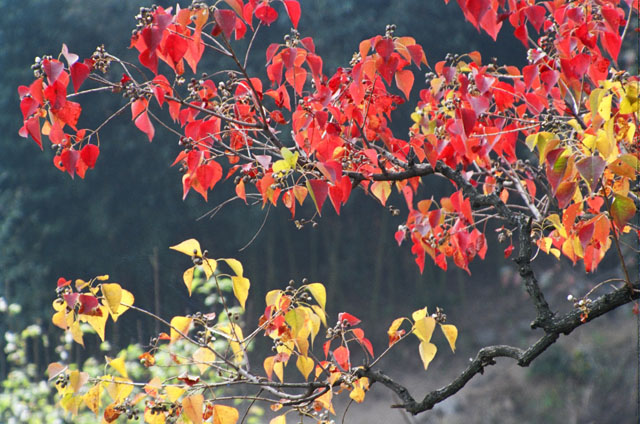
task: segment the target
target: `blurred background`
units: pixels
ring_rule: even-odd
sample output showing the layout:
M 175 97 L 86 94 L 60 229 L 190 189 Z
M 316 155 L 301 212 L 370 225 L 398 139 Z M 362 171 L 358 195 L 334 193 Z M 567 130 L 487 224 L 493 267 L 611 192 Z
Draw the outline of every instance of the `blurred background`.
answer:
M 459 330 L 457 353 L 447 352 L 444 336 L 435 342 L 442 348 L 427 372 L 423 372 L 414 340 L 406 340 L 390 354 L 381 367 L 420 395 L 450 382 L 483 345 L 508 344 L 524 347 L 533 341 L 529 325 L 534 316 L 511 262 L 504 259 L 498 241 L 492 238 L 486 261 L 473 263 L 471 276 L 456 268 L 442 273 L 429 260 L 421 276 L 407 245 L 398 247 L 392 236 L 407 210 L 402 199 L 393 196 L 390 202 L 402 211 L 395 217 L 374 199 L 357 192 L 338 216 L 327 206 L 317 226 L 297 229 L 285 208 L 267 210 L 234 202 L 212 217 L 206 214 L 232 194 L 232 184 L 217 186 L 207 202 L 193 192 L 183 202 L 179 171 L 169 166 L 180 150 L 175 137 L 158 129 L 152 144 L 131 123 L 127 112 L 100 132 L 101 154 L 95 169 L 76 182 L 52 165 L 53 152 L 17 135 L 22 122 L 16 86 L 31 83 L 34 56 L 58 55 L 63 42 L 82 58 L 89 56 L 99 44 L 120 58 L 134 60 L 135 53 L 126 49 L 139 6 L 150 6 L 147 2 L 111 0 L 0 0 L 0 64 L 2 68 L 0 130 L 0 341 L 4 354 L 0 356 L 0 422 L 77 422 L 53 408 L 44 371 L 48 363 L 60 359 L 60 332 L 50 321 L 57 277 L 88 279 L 104 273 L 134 293 L 137 304 L 166 318 L 207 309 L 202 296 L 189 297 L 180 278 L 188 262 L 167 247 L 195 236 L 213 257 L 234 257 L 241 260 L 253 285 L 243 320 L 253 326 L 262 312 L 264 293 L 305 277 L 327 286 L 329 315 L 347 311 L 363 320 L 363 327 L 377 352 L 384 350 L 389 322 L 422 307 L 442 307 Z M 388 391 L 375 386 L 365 404 L 351 406 L 345 422 L 452 423 L 634 423 L 637 387 L 637 323 L 629 304 L 562 339 L 525 370 L 504 359 L 435 410 L 412 418 L 388 407 L 395 401 Z M 304 0 L 300 36 L 312 36 L 327 75 L 348 62 L 361 40 L 384 32 L 386 24 L 396 24 L 396 35 L 412 35 L 424 48 L 431 66 L 448 54 L 480 50 L 485 61 L 496 56 L 500 63 L 523 66 L 527 53 L 506 24 L 497 43 L 467 24 L 455 2 L 404 0 L 387 1 L 377 0 Z M 131 314 L 119 325 L 107 325 L 107 344 L 99 344 L 98 337 L 86 337 L 86 348 L 70 348 L 68 360 L 83 362 L 90 356 L 113 355 L 132 343 L 145 344 L 158 328 L 153 321 Z M 537 264 L 553 310 L 566 311 L 571 307 L 567 294 L 583 295 L 594 283 L 586 278 L 582 267 L 541 257 Z M 94 127 L 124 102 L 118 95 L 101 95 L 83 103 L 82 127 Z M 267 28 L 255 42 L 251 73 L 264 76 L 264 48 L 290 32 L 286 16 Z M 393 121 L 399 138 L 406 132 L 415 102 L 398 109 Z M 602 262 L 596 282 L 617 274 L 615 257 Z M 448 188 L 429 179 L 421 187 L 421 196 L 444 194 Z M 200 70 L 213 72 L 222 66 L 211 60 L 202 62 Z M 622 56 L 634 64 L 634 48 L 631 42 Z M 417 74 L 414 96 L 424 83 Z M 300 216 L 312 216 L 311 209 L 301 210 Z

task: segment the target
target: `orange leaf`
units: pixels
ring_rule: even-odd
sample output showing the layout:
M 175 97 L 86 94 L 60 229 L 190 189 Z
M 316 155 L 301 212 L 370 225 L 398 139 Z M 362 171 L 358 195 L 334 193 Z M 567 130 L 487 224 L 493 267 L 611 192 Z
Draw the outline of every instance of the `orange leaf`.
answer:
M 195 424 L 201 424 L 203 421 L 203 403 L 204 399 L 202 394 L 197 394 L 184 398 L 182 402 L 183 413 Z
M 407 99 L 409 99 L 411 90 L 414 82 L 414 76 L 412 72 L 408 69 L 404 69 L 396 72 L 395 77 L 395 82 L 398 87 L 404 94 Z

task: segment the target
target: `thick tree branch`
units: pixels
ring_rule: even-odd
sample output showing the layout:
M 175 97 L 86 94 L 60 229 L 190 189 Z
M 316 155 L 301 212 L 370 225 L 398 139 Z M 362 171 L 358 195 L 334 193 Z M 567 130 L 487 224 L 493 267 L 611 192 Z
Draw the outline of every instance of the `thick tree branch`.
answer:
M 532 252 L 531 227 L 531 218 L 525 222 L 521 222 L 519 226 L 519 253 L 515 261 L 518 266 L 518 270 L 523 282 L 525 288 L 535 306 L 537 313 L 536 319 L 531 324 L 532 328 L 544 327 L 552 318 L 553 314 L 538 284 L 531 264 Z
M 465 386 L 470 380 L 478 374 L 482 374 L 486 366 L 495 364 L 495 358 L 505 357 L 515 359 L 519 366 L 526 367 L 559 338 L 561 334 L 568 334 L 578 327 L 592 320 L 636 299 L 640 298 L 640 281 L 636 281 L 631 291 L 625 286 L 603 295 L 592 302 L 589 308 L 588 318 L 582 319 L 580 310 L 573 310 L 559 317 L 549 319 L 544 326 L 545 334 L 525 350 L 507 345 L 499 345 L 482 348 L 464 371 L 449 384 L 437 390 L 428 393 L 420 402 L 416 401 L 405 387 L 381 372 L 363 368 L 356 373 L 360 376 L 368 377 L 371 381 L 381 383 L 398 395 L 403 404 L 393 406 L 394 408 L 401 408 L 414 415 L 431 409 L 438 403 L 452 396 Z

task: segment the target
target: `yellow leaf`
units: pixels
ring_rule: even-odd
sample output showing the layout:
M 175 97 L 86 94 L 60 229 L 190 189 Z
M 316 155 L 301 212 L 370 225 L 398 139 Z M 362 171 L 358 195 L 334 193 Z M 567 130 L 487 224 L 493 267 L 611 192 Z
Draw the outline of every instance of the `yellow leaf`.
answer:
M 242 362 L 244 358 L 244 349 L 242 343 L 244 338 L 243 337 L 242 329 L 237 325 L 233 323 L 230 323 L 217 327 L 218 330 L 225 334 L 229 335 L 229 344 L 234 354 L 234 361 L 238 364 Z
M 286 424 L 286 415 L 283 414 L 272 419 L 271 419 L 269 424 Z
M 75 282 L 75 286 L 77 291 L 81 291 L 90 284 L 88 282 L 81 279 L 76 279 Z
M 109 310 L 110 315 L 115 323 L 119 317 L 125 312 L 129 309 L 129 306 L 134 304 L 134 297 L 131 292 L 125 289 L 122 289 L 120 304 L 118 307 L 117 312 L 112 312 L 114 311 Z
M 319 283 L 313 283 L 308 285 L 307 284 L 307 288 L 312 295 L 316 301 L 321 307 L 324 311 L 326 304 L 326 290 L 323 284 Z
M 309 312 L 308 314 L 309 320 L 309 325 L 311 329 L 311 344 L 319 332 L 321 324 L 321 319 L 317 314 L 313 312 Z
M 415 322 L 413 327 L 413 331 L 416 336 L 422 341 L 428 343 L 432 336 L 436 323 L 435 319 L 431 317 L 423 317 Z
M 165 419 L 165 415 L 156 413 L 153 409 L 149 408 L 145 408 L 144 417 L 144 422 L 148 424 L 165 424 L 166 420 Z
M 193 319 L 182 316 L 176 316 L 171 319 L 171 326 L 172 326 L 170 334 L 170 343 L 174 343 L 177 340 L 182 337 L 180 334 L 181 333 L 186 335 Z
M 278 300 L 281 296 L 282 292 L 281 290 L 272 290 L 267 293 L 265 297 L 266 305 L 269 306 L 276 305 Z
M 283 157 L 284 160 L 286 161 L 290 168 L 295 168 L 299 156 L 299 152 L 292 153 L 288 148 L 284 147 L 281 148 L 281 153 Z
M 285 160 L 277 160 L 277 161 L 273 163 L 272 168 L 273 174 L 276 174 L 283 173 L 292 168 L 290 168 Z
M 323 408 L 329 411 L 333 414 L 335 415 L 335 411 L 332 404 L 332 400 L 333 392 L 332 390 L 329 390 L 326 392 L 321 396 L 316 399 L 316 402 Z
M 235 424 L 239 418 L 239 414 L 237 409 L 229 406 L 221 405 L 213 405 L 214 412 L 213 419 L 213 424 Z
M 111 283 L 109 284 L 102 284 L 101 289 L 107 305 L 112 312 L 116 313 L 120 304 L 122 296 L 122 288 L 119 284 L 115 283 Z
M 394 320 L 389 328 L 387 332 L 389 336 L 393 336 L 398 330 L 401 325 L 405 319 L 406 318 L 402 317 Z
M 95 315 L 83 316 L 83 320 L 85 320 L 96 332 L 102 341 L 106 340 L 105 339 L 105 329 L 109 314 L 107 307 L 101 305 L 97 308 L 100 310 L 100 315 Z
M 233 287 L 233 291 L 235 296 L 238 300 L 242 308 L 245 309 L 245 305 L 249 290 L 250 286 L 250 280 L 241 276 L 232 276 Z
M 391 186 L 390 182 L 386 181 L 375 181 L 371 186 L 371 191 L 374 195 L 380 201 L 383 206 L 385 205 L 388 198 L 391 193 Z
M 78 321 L 74 321 L 69 327 L 70 330 L 74 341 L 84 347 L 83 338 L 83 334 Z
M 52 317 L 52 323 L 58 327 L 66 331 L 68 327 L 66 314 L 64 310 L 60 310 L 55 313 Z
M 296 362 L 296 365 L 298 369 L 304 377 L 306 381 L 307 380 L 309 375 L 314 368 L 314 363 L 313 359 L 310 358 L 305 356 L 298 356 L 298 358 Z
M 172 249 L 187 255 L 190 256 L 194 256 L 201 257 L 202 254 L 199 242 L 195 239 L 189 239 L 182 242 L 177 245 L 169 247 Z
M 455 352 L 455 345 L 457 338 L 458 332 L 457 328 L 453 325 L 447 324 L 441 324 L 441 328 L 446 338 L 449 343 L 452 352 Z
M 69 373 L 69 384 L 72 389 L 74 393 L 77 393 L 88 380 L 89 378 L 89 374 L 85 372 L 81 372 L 77 370 L 75 370 Z
M 188 290 L 189 296 L 191 296 L 191 287 L 192 285 L 195 268 L 195 266 L 184 271 L 183 276 L 183 280 Z
M 113 399 L 114 403 L 118 404 L 128 397 L 132 391 L 134 386 L 131 384 L 131 380 L 125 378 L 119 377 L 112 377 L 113 381 L 107 383 L 106 388 L 108 395 Z M 108 376 L 104 376 L 105 378 L 109 378 Z
M 283 372 L 284 366 L 282 362 L 275 362 L 273 366 L 273 370 L 281 382 L 283 382 Z
M 326 314 L 324 310 L 322 309 L 317 305 L 311 305 L 311 307 L 312 309 L 319 318 L 322 323 L 325 327 L 327 326 L 326 319 Z
M 203 262 L 202 267 L 205 273 L 207 279 L 209 279 L 214 273 L 217 267 L 217 261 L 213 259 L 204 259 Z
M 105 281 L 109 279 L 109 275 L 108 274 L 106 275 L 101 275 L 96 277 L 95 276 L 96 280 L 101 281 Z
M 598 108 L 598 114 L 606 121 L 610 119 L 611 115 L 612 94 L 607 96 L 603 97 L 599 103 Z
M 99 411 L 100 407 L 100 403 L 101 391 L 102 389 L 101 384 L 96 384 L 83 396 L 83 400 L 86 406 L 93 412 L 97 415 Z
M 119 358 L 113 359 L 106 357 L 107 364 L 115 369 L 122 377 L 127 378 L 128 378 L 128 375 L 126 369 L 125 362 L 125 358 L 124 356 L 120 356 Z
M 202 374 L 210 367 L 210 363 L 214 362 L 215 358 L 215 354 L 209 349 L 204 347 L 200 347 L 193 353 L 192 357 L 201 374 Z
M 237 276 L 243 276 L 243 267 L 240 261 L 230 258 L 225 258 L 227 259 L 223 259 L 227 264 L 234 272 Z
M 428 312 L 426 306 L 425 308 L 412 312 L 412 317 L 414 322 L 419 320 L 427 315 Z
M 422 341 L 419 346 L 419 353 L 424 365 L 424 369 L 426 370 L 433 359 L 437 351 L 437 347 L 434 344 L 427 342 Z
M 185 390 L 183 388 L 175 386 L 165 386 L 165 391 L 167 395 L 170 402 L 175 402 L 184 394 Z
M 66 393 L 60 401 L 60 405 L 65 411 L 70 412 L 73 416 L 77 415 L 79 406 L 80 406 L 83 400 L 81 396 L 74 396 L 70 393 Z
M 369 381 L 367 377 L 360 377 L 353 385 L 354 387 L 350 394 L 350 398 L 359 403 L 360 403 L 364 400 L 366 391 L 369 389 Z
M 555 137 L 555 134 L 548 132 L 543 131 L 543 132 L 532 134 L 527 136 L 525 142 L 528 147 L 532 152 L 536 146 L 541 151 L 542 151 L 547 142 Z
M 267 375 L 267 377 L 270 381 L 272 378 L 275 357 L 273 356 L 268 356 L 263 362 L 263 367 Z
M 189 419 L 193 424 L 201 424 L 203 421 L 203 404 L 204 398 L 202 394 L 197 394 L 187 397 L 182 400 L 182 404 L 183 412 Z

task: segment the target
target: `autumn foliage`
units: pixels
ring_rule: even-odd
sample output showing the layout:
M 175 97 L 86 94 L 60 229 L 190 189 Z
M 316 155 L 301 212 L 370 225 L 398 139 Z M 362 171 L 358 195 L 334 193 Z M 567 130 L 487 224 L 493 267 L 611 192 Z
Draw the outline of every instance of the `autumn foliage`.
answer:
M 449 56 L 431 65 L 422 46 L 411 36 L 397 36 L 395 25 L 357 45 L 350 63 L 329 73 L 311 37 L 302 37 L 297 30 L 301 14 L 299 1 L 226 0 L 213 6 L 196 3 L 187 8 L 142 8 L 129 47 L 136 52 L 139 64 L 131 64 L 99 47 L 90 58 L 81 59 L 64 45 L 59 56 L 39 58 L 34 65 L 35 81 L 18 89 L 24 122 L 19 135 L 32 138 L 42 149 L 46 137 L 55 149 L 54 166 L 82 179 L 97 163 L 102 145 L 98 133 L 112 117 L 93 130 L 82 127 L 82 95 L 103 91 L 121 94 L 126 102 L 118 112 L 129 109 L 134 127 L 152 142 L 159 124 L 173 133 L 181 146 L 172 165 L 181 169 L 183 196 L 193 190 L 205 198 L 220 183 L 234 184 L 236 196 L 245 202 L 286 207 L 300 227 L 331 207 L 338 214 L 355 189 L 362 189 L 384 206 L 395 191 L 406 201 L 407 217 L 395 235 L 398 244 L 407 243 L 422 271 L 427 257 L 445 271 L 451 263 L 467 271 L 474 258 L 483 259 L 491 247 L 485 231 L 496 229 L 506 258 L 519 246 L 519 260 L 529 263 L 531 244 L 540 252 L 566 258 L 593 273 L 613 245 L 625 277 L 618 280 L 631 290 L 633 286 L 620 245 L 627 233 L 639 233 L 633 222 L 638 206 L 638 133 L 640 80 L 619 67 L 621 47 L 639 3 L 630 0 L 582 1 L 457 0 L 466 20 L 495 39 L 504 25 L 510 25 L 527 51 L 528 64 L 521 68 L 484 60 L 478 52 Z M 184 338 L 198 347 L 191 359 L 202 375 L 181 378 L 178 387 L 151 380 L 135 396 L 123 365 L 109 363 L 121 376 L 90 377 L 54 364 L 50 374 L 65 376 L 58 385 L 64 409 L 76 411 L 82 402 L 108 422 L 138 407 L 148 423 L 160 423 L 181 415 L 194 422 L 236 423 L 239 411 L 202 395 L 210 383 L 202 377 L 209 366 L 218 369 L 218 381 L 239 381 L 264 388 L 274 411 L 286 407 L 271 423 L 283 423 L 291 410 L 324 422 L 331 413 L 334 388 L 344 388 L 356 402 L 362 401 L 371 381 L 365 372 L 379 360 L 355 317 L 345 312 L 333 324 L 325 312 L 326 293 L 323 284 L 305 282 L 299 286 L 269 292 L 257 329 L 247 335 L 232 321 L 211 316 L 174 317 L 142 360 L 152 368 L 155 351 Z M 136 307 L 131 292 L 99 276 L 87 282 L 60 279 L 53 321 L 82 344 L 81 322 L 88 322 L 103 340 L 106 321 Z M 230 278 L 235 301 L 244 309 L 251 284 L 237 259 L 210 259 L 193 238 L 173 247 L 194 261 L 182 276 L 190 295 L 195 275 L 203 272 L 206 279 Z M 390 347 L 410 334 L 416 335 L 425 370 L 438 350 L 430 338 L 438 325 L 453 351 L 458 333 L 439 309 L 429 314 L 426 308 L 394 321 L 388 330 Z M 266 75 L 248 75 L 245 57 L 258 54 L 249 48 L 241 54 L 234 46 L 279 19 L 281 14 L 291 21 L 291 33 L 262 52 Z M 263 373 L 246 367 L 247 347 L 260 332 L 274 340 L 274 354 L 263 358 Z M 390 124 L 395 107 L 409 100 L 416 104 L 408 134 L 394 135 Z M 418 187 L 432 174 L 450 182 L 449 195 L 439 198 L 418 197 Z M 230 59 L 236 67 L 210 77 L 198 67 L 205 54 Z M 327 338 L 319 355 L 312 352 L 314 339 L 325 326 Z M 303 380 L 294 384 L 283 372 L 293 362 Z M 314 217 L 301 217 L 297 206 L 313 203 Z M 541 324 L 549 319 L 544 302 L 535 301 Z M 366 360 L 361 368 L 352 363 L 353 350 Z M 212 344 L 215 336 L 226 341 L 225 351 Z M 589 320 L 589 309 L 580 306 L 581 322 Z M 309 389 L 305 395 L 289 393 L 291 387 Z M 103 388 L 110 396 L 107 406 L 100 401 Z

